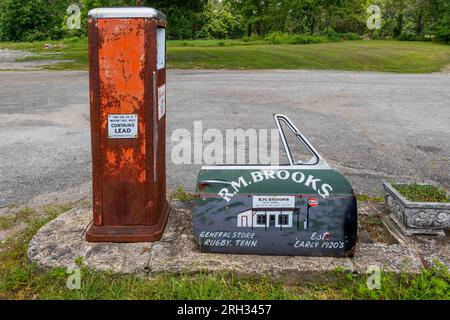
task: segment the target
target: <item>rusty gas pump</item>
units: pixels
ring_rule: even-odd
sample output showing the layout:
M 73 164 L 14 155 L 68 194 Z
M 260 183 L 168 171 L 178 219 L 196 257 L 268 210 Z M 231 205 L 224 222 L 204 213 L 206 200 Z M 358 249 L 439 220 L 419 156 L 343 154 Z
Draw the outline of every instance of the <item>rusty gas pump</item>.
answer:
M 86 235 L 87 240 L 93 242 L 131 242 L 156 241 L 160 239 L 164 230 L 170 209 L 166 196 L 165 142 L 166 122 L 166 108 L 165 30 L 166 24 L 165 15 L 156 9 L 143 7 L 128 7 L 124 8 L 100 8 L 91 10 L 88 17 L 91 127 L 93 178 L 93 223 Z

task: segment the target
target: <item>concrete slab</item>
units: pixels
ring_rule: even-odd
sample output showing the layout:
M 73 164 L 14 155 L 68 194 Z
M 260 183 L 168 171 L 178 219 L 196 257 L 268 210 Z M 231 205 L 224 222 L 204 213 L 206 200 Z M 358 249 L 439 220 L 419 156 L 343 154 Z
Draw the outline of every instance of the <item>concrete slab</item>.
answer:
M 422 263 L 428 266 L 433 265 L 437 260 L 448 267 L 450 266 L 450 247 L 448 239 L 448 236 L 435 236 L 417 235 L 411 237 L 415 248 L 420 254 L 422 258 Z
M 352 260 L 356 267 L 356 272 L 361 273 L 366 272 L 369 267 L 378 267 L 386 271 L 395 272 L 395 273 L 402 272 L 414 273 L 420 271 L 420 268 L 423 267 L 420 257 L 414 249 L 406 245 L 396 244 L 390 245 L 378 243 L 372 244 L 360 244 L 358 247 L 358 252 Z
M 192 216 L 191 207 L 184 202 L 172 201 L 173 209 L 163 238 L 160 242 L 131 244 L 121 243 L 86 243 L 84 233 L 92 218 L 92 212 L 88 209 L 74 209 L 62 215 L 42 228 L 30 242 L 28 254 L 31 261 L 35 262 L 40 268 L 65 267 L 72 266 L 77 258 L 82 257 L 85 265 L 94 270 L 107 270 L 127 274 L 152 275 L 165 272 L 177 274 L 187 273 L 232 271 L 240 275 L 247 276 L 262 275 L 286 282 L 292 283 L 332 276 L 337 267 L 356 273 L 365 273 L 372 265 L 394 272 L 407 272 L 416 273 L 424 266 L 420 251 L 410 244 L 358 243 L 355 258 L 296 257 L 278 256 L 231 255 L 201 253 L 195 241 L 192 232 Z M 434 252 L 433 257 L 441 260 L 448 265 L 448 251 L 442 260 L 440 251 L 432 247 L 432 242 L 427 242 L 429 247 L 423 248 L 426 254 Z M 363 211 L 367 212 L 367 205 L 362 205 Z M 440 239 L 447 244 L 448 239 Z

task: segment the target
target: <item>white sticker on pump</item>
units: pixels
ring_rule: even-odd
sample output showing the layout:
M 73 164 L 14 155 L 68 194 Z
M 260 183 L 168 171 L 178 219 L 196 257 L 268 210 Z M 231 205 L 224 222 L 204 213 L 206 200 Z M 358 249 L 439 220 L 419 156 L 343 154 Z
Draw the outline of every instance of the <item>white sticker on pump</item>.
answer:
M 294 208 L 295 206 L 295 196 L 253 196 L 253 208 Z
M 137 138 L 138 136 L 138 114 L 109 114 L 108 117 L 108 137 L 112 139 Z
M 158 88 L 158 120 L 161 120 L 162 116 L 163 118 L 166 112 L 166 85 L 164 84 Z
M 157 42 L 157 70 L 159 70 L 165 68 L 165 51 L 166 47 L 165 40 L 166 37 L 165 32 L 165 28 L 157 28 L 157 34 L 156 38 Z

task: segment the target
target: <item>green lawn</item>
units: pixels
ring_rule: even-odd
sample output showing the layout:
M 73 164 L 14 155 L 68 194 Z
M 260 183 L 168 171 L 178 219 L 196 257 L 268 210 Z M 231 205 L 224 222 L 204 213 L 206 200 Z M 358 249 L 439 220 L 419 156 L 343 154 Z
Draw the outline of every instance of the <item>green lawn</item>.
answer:
M 236 40 L 199 40 L 195 41 L 168 41 L 167 58 L 169 68 L 194 69 L 198 68 L 205 69 L 307 69 L 392 72 L 407 73 L 421 73 L 438 72 L 450 64 L 450 46 L 431 42 L 405 42 L 390 40 L 368 41 L 348 41 L 302 45 L 275 45 L 267 44 L 263 41 L 247 42 Z M 72 40 L 64 40 L 65 48 L 61 49 L 42 50 L 43 42 L 31 43 L 0 43 L 0 48 L 6 48 L 26 50 L 32 50 L 40 55 L 26 59 L 55 59 L 74 60 L 74 63 L 63 63 L 47 68 L 57 70 L 87 70 L 87 46 L 86 41 Z
M 438 71 L 450 63 L 450 46 L 431 43 L 415 42 L 383 41 L 348 41 L 332 43 L 303 45 L 265 45 L 243 46 L 213 47 L 171 47 L 168 51 L 168 59 L 170 67 L 181 68 L 215 68 L 238 69 L 311 69 L 334 70 L 367 71 L 399 72 L 406 73 L 425 73 Z

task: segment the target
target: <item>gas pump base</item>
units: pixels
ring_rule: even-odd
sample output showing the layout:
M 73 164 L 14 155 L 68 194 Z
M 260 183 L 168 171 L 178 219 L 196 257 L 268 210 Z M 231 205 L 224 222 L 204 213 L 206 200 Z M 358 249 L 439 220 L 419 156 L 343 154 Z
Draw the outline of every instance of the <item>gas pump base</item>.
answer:
M 148 242 L 159 241 L 163 235 L 170 211 L 170 207 L 168 203 L 166 203 L 161 214 L 160 214 L 156 224 L 152 225 L 121 226 L 101 226 L 91 225 L 86 234 L 86 240 L 89 242 L 118 242 L 122 243 L 133 242 Z
M 355 252 L 357 237 L 357 201 L 351 185 L 343 175 L 330 167 L 289 119 L 282 115 L 274 115 L 275 120 L 289 161 L 289 165 L 267 166 L 206 166 L 201 169 L 197 181 L 193 228 L 195 237 L 201 252 L 274 255 L 352 257 Z M 294 161 L 282 127 L 281 121 L 289 128 L 312 156 L 308 161 Z

